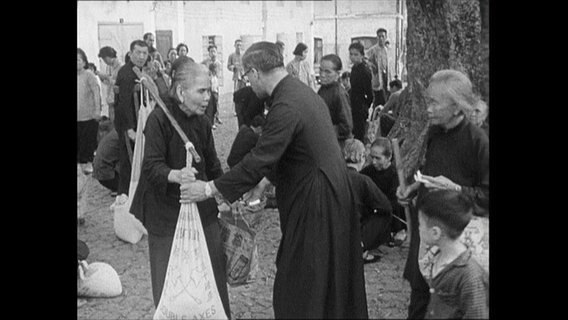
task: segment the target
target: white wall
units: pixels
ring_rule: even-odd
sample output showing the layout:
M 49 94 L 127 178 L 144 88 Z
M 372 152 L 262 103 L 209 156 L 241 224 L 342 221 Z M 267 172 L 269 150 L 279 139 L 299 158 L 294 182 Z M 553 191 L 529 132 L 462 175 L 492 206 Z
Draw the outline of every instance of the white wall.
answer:
M 314 5 L 313 1 L 303 1 L 300 6 L 294 1 L 285 1 L 281 8 L 276 1 L 265 1 L 267 13 L 266 39 L 263 39 L 263 1 L 251 1 L 247 4 L 237 1 L 78 1 L 77 46 L 84 49 L 90 61 L 97 63 L 97 55 L 101 46 L 98 37 L 98 23 L 119 23 L 121 18 L 126 23 L 143 23 L 144 33 L 159 30 L 172 30 L 172 40 L 174 48 L 181 41 L 189 46 L 189 56 L 199 63 L 203 58 L 203 36 L 214 35 L 222 35 L 223 55 L 223 92 L 233 92 L 232 74 L 227 68 L 227 60 L 230 53 L 234 52 L 234 40 L 242 37 L 256 40 L 276 41 L 279 33 L 287 35 L 285 64 L 293 58 L 292 52 L 296 45 L 296 32 L 303 32 L 303 40 L 309 47 L 308 61 L 313 65 L 313 30 L 315 26 L 313 22 Z M 119 57 L 123 59 L 124 53 Z
M 152 7 L 152 1 L 77 1 L 78 8 L 77 13 L 77 46 L 85 51 L 89 60 L 97 65 L 99 60 L 97 56 L 100 48 L 98 33 L 98 23 L 119 23 L 121 18 L 126 23 L 142 23 L 144 26 L 144 32 L 155 32 L 154 12 L 151 11 Z M 142 40 L 143 33 L 140 37 Z M 122 61 L 123 55 L 120 58 Z

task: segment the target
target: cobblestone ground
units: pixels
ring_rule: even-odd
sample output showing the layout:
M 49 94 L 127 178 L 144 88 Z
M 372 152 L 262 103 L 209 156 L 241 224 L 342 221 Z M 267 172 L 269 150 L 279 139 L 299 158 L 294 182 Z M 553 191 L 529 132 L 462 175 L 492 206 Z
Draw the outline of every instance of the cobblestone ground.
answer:
M 155 309 L 152 300 L 147 237 L 143 237 L 136 245 L 119 240 L 114 234 L 112 213 L 109 208 L 114 200 L 109 191 L 91 178 L 87 197 L 86 224 L 77 228 L 78 238 L 86 242 L 90 250 L 88 262 L 104 262 L 109 264 L 118 272 L 124 292 L 116 298 L 78 298 L 77 319 L 152 319 Z M 259 254 L 259 270 L 255 283 L 236 287 L 229 287 L 229 294 L 232 319 L 262 318 L 266 319 L 274 318 L 272 306 L 272 289 L 276 270 L 275 258 L 281 235 L 279 227 L 278 211 L 274 209 L 266 209 L 248 218 L 256 232 Z M 380 249 L 384 254 L 383 258 L 377 262 L 365 265 L 366 290 L 369 314 L 369 318 L 394 319 L 406 318 L 410 290 L 407 282 L 402 279 L 402 272 L 408 249 L 381 247 Z M 220 117 L 223 122 L 214 133 L 219 157 L 226 171 L 227 168 L 225 161 L 237 130 L 237 124 L 229 98 L 225 96 L 222 100 Z

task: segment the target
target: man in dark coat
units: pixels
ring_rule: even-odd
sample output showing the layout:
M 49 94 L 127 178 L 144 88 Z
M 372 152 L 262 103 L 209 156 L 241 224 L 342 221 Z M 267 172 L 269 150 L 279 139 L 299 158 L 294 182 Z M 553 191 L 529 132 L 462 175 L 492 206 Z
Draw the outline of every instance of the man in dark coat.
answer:
M 146 63 L 148 56 L 148 47 L 147 43 L 141 40 L 134 40 L 130 46 L 130 59 L 118 72 L 115 84 L 119 88 L 118 101 L 115 107 L 115 116 L 114 123 L 118 136 L 120 149 L 119 150 L 119 173 L 118 194 L 128 194 L 130 181 L 131 169 L 131 165 L 126 142 L 130 143 L 133 151 L 133 143 L 136 137 L 137 123 L 137 112 L 134 99 L 134 94 L 137 77 L 133 70 L 134 67 L 141 69 Z
M 130 211 L 143 223 L 147 230 L 153 295 L 155 306 L 158 306 L 163 287 L 180 208 L 180 197 L 181 169 L 186 166 L 186 151 L 183 140 L 175 130 L 165 113 L 160 107 L 156 107 L 149 115 L 144 129 L 145 139 L 144 156 L 139 184 L 136 191 Z M 197 177 L 204 180 L 215 179 L 223 174 L 216 152 L 210 123 L 204 114 L 210 98 L 209 90 L 210 85 L 207 67 L 188 61 L 176 67 L 171 91 L 172 99 L 166 101 L 167 106 L 185 134 L 193 144 L 200 160 L 193 159 L 193 167 L 198 170 Z M 226 279 L 224 256 L 221 243 L 217 204 L 215 199 L 209 199 L 197 203 L 217 287 L 226 314 L 230 317 L 230 309 Z
M 353 213 L 355 209 L 353 191 L 327 107 L 324 102 L 313 90 L 297 79 L 288 75 L 276 44 L 268 42 L 256 42 L 248 48 L 242 59 L 245 70 L 254 91 L 260 98 L 269 97 L 269 110 L 263 132 L 256 146 L 230 171 L 215 180 L 206 182 L 189 177 L 187 181 L 182 183 L 181 196 L 183 200 L 198 201 L 212 197 L 219 193 L 231 203 L 250 190 L 246 198 L 253 199 L 259 196 L 268 180 L 275 184 L 282 236 L 276 260 L 277 269 L 273 292 L 273 305 L 275 318 L 368 318 L 363 267 L 359 217 Z

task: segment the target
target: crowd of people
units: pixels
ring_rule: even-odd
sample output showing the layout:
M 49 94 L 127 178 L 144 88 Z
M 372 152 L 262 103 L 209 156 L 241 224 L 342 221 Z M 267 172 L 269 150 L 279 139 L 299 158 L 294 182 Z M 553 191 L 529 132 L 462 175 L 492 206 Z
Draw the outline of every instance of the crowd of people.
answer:
M 230 204 L 240 199 L 251 202 L 261 197 L 268 188 L 274 188 L 282 236 L 276 260 L 277 269 L 273 292 L 275 318 L 368 318 L 363 265 L 380 259 L 379 245 L 403 245 L 409 231 L 412 235 L 404 275 L 412 287 L 408 318 L 464 317 L 488 317 L 488 273 L 481 268 L 463 243 L 456 240 L 474 215 L 489 217 L 489 163 L 487 105 L 477 97 L 467 76 L 457 70 L 441 70 L 433 75 L 425 94 L 429 124 L 426 152 L 420 171 L 431 178 L 431 184 L 411 180 L 407 188 L 401 188 L 388 129 L 383 129 L 374 141 L 364 140 L 370 112 L 378 108 L 380 115 L 394 120 L 400 116 L 402 84 L 388 67 L 387 30 L 378 28 L 377 43 L 366 51 L 363 43 L 355 42 L 348 47 L 351 70 L 346 70 L 339 56 L 330 53 L 321 58 L 318 82 L 307 60 L 308 47 L 303 43 L 296 44 L 293 61 L 284 64 L 284 42 L 256 42 L 243 53 L 241 39 L 234 41 L 235 51 L 228 56 L 227 69 L 232 72 L 234 110 L 239 128 L 228 157 L 229 171 L 223 171 L 212 133 L 222 122 L 219 118 L 219 93 L 223 62 L 218 59 L 216 45 L 209 45 L 207 58 L 198 64 L 189 56 L 189 47 L 183 43 L 168 50 L 164 59 L 155 47 L 153 33 L 132 42 L 123 64 L 112 47 L 101 47 L 98 56 L 107 65 L 104 71 L 91 70 L 84 50 L 77 49 L 78 92 L 77 107 L 77 161 L 85 174 L 90 174 L 115 195 L 125 194 L 133 198 L 130 210 L 144 225 L 148 232 L 151 279 L 154 302 L 157 308 L 161 296 L 181 201 L 197 202 L 215 279 L 226 316 L 231 317 L 219 223 L 219 200 Z M 143 127 L 145 139 L 140 181 L 134 194 L 129 194 L 132 153 L 136 136 L 140 86 L 134 67 L 152 77 L 167 108 L 194 146 L 200 161 L 194 159 L 192 168 L 187 168 L 185 144 L 162 109 L 154 108 Z M 440 246 L 439 255 L 428 277 L 418 267 L 418 248 L 421 242 Z M 113 129 L 97 142 L 99 121 L 112 121 Z M 405 206 L 411 209 L 410 221 L 406 221 Z

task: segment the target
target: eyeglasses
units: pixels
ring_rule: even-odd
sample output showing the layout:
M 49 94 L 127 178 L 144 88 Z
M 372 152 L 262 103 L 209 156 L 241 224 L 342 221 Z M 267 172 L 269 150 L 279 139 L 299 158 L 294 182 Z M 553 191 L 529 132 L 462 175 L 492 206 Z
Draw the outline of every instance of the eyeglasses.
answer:
M 255 68 L 251 68 L 247 70 L 243 75 L 244 76 L 248 76 L 246 75 L 254 69 Z

